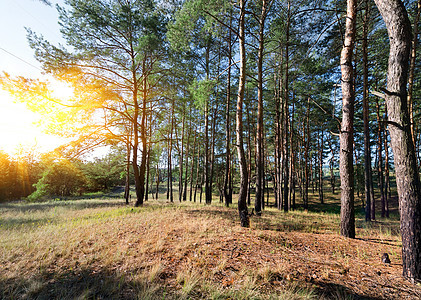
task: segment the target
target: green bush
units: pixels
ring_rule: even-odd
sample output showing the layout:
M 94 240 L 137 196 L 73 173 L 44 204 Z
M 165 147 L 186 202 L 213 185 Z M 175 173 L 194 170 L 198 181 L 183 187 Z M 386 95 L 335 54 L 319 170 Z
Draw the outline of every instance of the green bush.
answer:
M 40 179 L 34 186 L 37 189 L 27 199 L 31 201 L 37 201 L 43 197 L 50 196 L 70 196 L 76 194 L 81 194 L 84 190 L 87 183 L 86 179 L 81 170 L 80 170 L 72 163 L 66 160 L 61 160 L 54 163 L 45 171 Z

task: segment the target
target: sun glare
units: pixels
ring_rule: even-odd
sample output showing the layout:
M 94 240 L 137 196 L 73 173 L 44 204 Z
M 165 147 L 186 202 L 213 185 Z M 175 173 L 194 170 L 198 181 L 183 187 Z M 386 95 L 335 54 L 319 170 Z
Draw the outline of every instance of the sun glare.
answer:
M 45 134 L 42 129 L 38 124 L 42 117 L 41 115 L 31 111 L 22 103 L 17 103 L 9 93 L 0 89 L 0 149 L 10 154 L 15 154 L 20 147 L 34 146 L 38 151 L 43 152 L 51 151 L 52 150 L 65 142 L 64 140 L 56 136 Z M 71 97 L 72 93 L 72 89 L 64 84 L 54 82 L 53 84 L 54 96 L 64 100 Z

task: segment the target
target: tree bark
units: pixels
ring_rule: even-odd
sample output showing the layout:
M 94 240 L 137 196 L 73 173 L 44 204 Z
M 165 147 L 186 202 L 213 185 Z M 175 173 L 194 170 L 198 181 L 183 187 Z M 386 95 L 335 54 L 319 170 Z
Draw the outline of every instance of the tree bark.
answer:
M 133 145 L 133 155 L 132 164 L 135 182 L 135 187 L 136 195 L 137 199 L 134 206 L 139 206 L 143 204 L 143 194 L 141 191 L 141 187 L 140 174 L 139 170 L 138 161 L 139 133 L 138 119 L 139 115 L 139 106 L 138 101 L 137 88 L 135 88 L 133 92 L 134 113 L 133 122 L 133 130 L 134 134 Z M 137 80 L 134 70 L 133 75 L 134 85 L 137 86 Z
M 147 148 L 146 118 L 147 116 L 147 80 L 145 75 L 142 84 L 142 113 L 140 127 L 140 137 L 142 144 L 142 152 L 141 163 L 139 167 L 138 172 L 136 188 L 137 200 L 135 204 L 136 207 L 143 205 L 144 198 L 145 194 L 145 180 L 146 170 Z M 143 69 L 147 68 L 146 67 L 146 62 L 144 59 L 143 64 Z M 136 128 L 137 126 L 137 117 L 135 120 Z M 136 104 L 137 102 L 137 92 L 136 94 Z M 135 74 L 135 71 L 132 72 Z
M 283 163 L 284 169 L 284 185 L 283 196 L 284 212 L 288 212 L 290 207 L 289 188 L 289 129 L 288 131 L 289 123 L 289 105 L 288 101 L 289 97 L 289 38 L 290 34 L 291 12 L 291 5 L 289 0 L 288 0 L 286 31 L 285 59 L 285 85 L 284 108 L 284 137 L 283 148 L 284 158 L 283 156 L 284 165 Z
M 158 161 L 156 168 L 156 184 L 155 199 L 158 200 L 159 194 L 159 187 L 160 179 L 159 175 L 160 177 L 159 167 L 159 163 Z
M 230 110 L 231 88 L 231 67 L 229 67 L 227 75 L 226 108 L 225 114 L 226 126 L 225 130 L 226 132 L 225 146 L 226 150 L 226 156 L 225 154 L 226 160 L 225 167 L 224 182 L 223 191 L 225 202 L 225 206 L 228 207 L 232 202 L 232 194 L 229 188 L 230 170 L 230 164 L 231 166 L 230 157 L 230 141 L 231 137 L 230 122 Z M 233 31 L 229 30 L 228 43 L 228 64 L 231 65 L 232 57 L 232 32 Z M 230 27 L 232 22 L 232 16 L 230 16 Z
M 402 252 L 403 276 L 414 281 L 421 281 L 421 190 L 414 146 L 411 135 L 410 119 L 408 111 L 407 94 L 406 90 L 411 40 L 411 25 L 405 8 L 401 0 L 374 0 L 385 22 L 390 42 L 390 52 L 388 66 L 386 98 L 389 130 L 395 163 L 397 188 L 399 197 L 399 206 L 401 218 Z
M 410 65 L 408 83 L 408 102 L 409 114 L 411 129 L 411 134 L 414 146 L 416 146 L 416 133 L 414 120 L 413 101 L 413 92 L 414 80 L 416 60 L 418 40 L 418 25 L 420 17 L 421 7 L 421 0 L 417 0 L 417 6 L 416 15 L 414 20 L 413 31 L 413 35 L 411 48 Z
M 125 188 L 124 197 L 127 205 L 128 203 L 129 205 L 130 191 L 130 170 L 131 160 L 130 162 L 131 154 L 131 138 L 132 132 L 130 127 L 129 131 L 131 132 L 127 135 L 126 145 L 127 149 L 126 150 L 126 169 Z
M 236 122 L 236 142 L 240 173 L 240 187 L 238 199 L 238 209 L 242 228 L 243 227 L 250 227 L 250 223 L 249 218 L 247 204 L 247 188 L 248 180 L 247 164 L 243 144 L 243 123 L 242 119 L 243 111 L 243 106 L 246 76 L 246 66 L 245 43 L 245 0 L 239 0 L 240 11 L 239 28 L 239 37 L 238 35 L 239 43 L 240 68 L 239 75 L 239 83 L 237 99 Z
M 390 186 L 389 167 L 389 151 L 387 138 L 387 134 L 386 127 L 384 129 L 384 139 L 385 159 L 384 171 L 385 181 L 384 191 L 385 203 L 385 217 L 389 219 L 389 195 L 388 190 L 390 190 Z
M 382 160 L 383 146 L 382 136 L 383 132 L 382 121 L 380 117 L 380 105 L 378 99 L 376 99 L 376 106 L 378 126 L 377 135 L 378 133 L 377 144 L 377 162 L 378 182 L 378 186 L 380 191 L 381 207 L 381 217 L 384 218 L 385 216 L 385 202 L 383 180 L 383 158 Z M 371 213 L 371 219 L 375 221 L 375 203 L 374 198 L 372 202 Z
M 181 136 L 181 142 L 179 163 L 179 201 L 182 202 L 183 198 L 183 192 L 184 194 L 183 187 L 183 170 L 184 150 L 184 140 L 185 132 L 184 134 L 185 124 L 185 111 L 183 111 L 182 123 Z
M 186 201 L 187 199 L 187 187 L 188 179 L 187 181 L 188 175 L 189 156 L 190 151 L 190 147 L 191 129 L 191 119 L 190 117 L 189 123 L 189 127 L 187 140 L 186 151 L 186 157 L 184 183 L 183 201 Z M 190 111 L 190 116 L 191 114 L 191 109 Z
M 173 98 L 172 100 L 171 119 L 170 131 L 169 135 L 168 148 L 168 184 L 167 199 L 169 198 L 170 202 L 172 203 L 174 202 L 173 189 L 173 185 L 172 164 L 172 148 L 173 140 L 174 120 L 175 116 L 174 115 L 175 103 L 175 99 Z
M 309 126 L 310 118 L 310 98 L 308 98 L 307 102 L 306 121 L 305 140 L 304 159 L 305 169 L 304 174 L 305 172 L 303 199 L 303 205 L 305 210 L 309 209 L 308 208 L 308 198 L 309 178 L 310 174 L 309 173 L 309 159 L 310 137 L 310 124 Z
M 211 194 L 212 196 L 210 181 L 210 162 L 209 139 L 209 98 L 205 102 L 205 112 L 204 110 L 205 116 L 205 147 L 204 151 L 205 161 L 204 169 L 205 198 L 205 203 L 210 205 L 212 200 Z M 210 76 L 210 54 L 211 40 L 212 39 L 208 38 L 205 57 L 206 63 L 205 61 L 206 71 L 206 80 L 209 80 Z
M 196 143 L 197 135 L 196 131 L 194 135 L 193 150 L 193 155 L 191 165 L 190 176 L 189 181 L 190 179 L 190 188 L 189 199 L 190 203 L 192 201 L 193 183 L 194 165 L 194 155 L 196 151 Z
M 355 42 L 356 20 L 356 0 L 347 0 L 347 12 L 345 38 L 341 56 L 342 88 L 342 119 L 340 135 L 340 166 L 341 188 L 341 235 L 351 238 L 355 238 L 355 223 L 354 200 L 354 182 L 353 159 L 353 129 L 354 107 L 355 96 L 354 93 L 354 80 L 352 62 L 353 50 Z
M 363 39 L 362 43 L 363 61 L 363 111 L 364 133 L 364 164 L 365 170 L 364 174 L 365 178 L 365 202 L 366 206 L 365 211 L 365 221 L 371 221 L 371 185 L 372 178 L 371 163 L 370 139 L 369 122 L 369 116 L 368 93 L 369 88 L 368 85 L 368 36 L 369 14 L 370 7 L 369 0 L 365 0 L 365 10 L 363 22 Z
M 266 0 L 263 0 L 261 13 L 259 21 L 259 36 L 258 59 L 257 65 L 258 73 L 257 86 L 258 84 L 257 94 L 258 100 L 257 125 L 256 148 L 256 184 L 255 205 L 255 209 L 256 215 L 260 216 L 262 211 L 262 206 L 264 194 L 264 182 L 263 178 L 264 174 L 263 143 L 263 66 L 264 44 L 264 31 L 265 21 L 267 14 L 267 6 L 268 4 Z

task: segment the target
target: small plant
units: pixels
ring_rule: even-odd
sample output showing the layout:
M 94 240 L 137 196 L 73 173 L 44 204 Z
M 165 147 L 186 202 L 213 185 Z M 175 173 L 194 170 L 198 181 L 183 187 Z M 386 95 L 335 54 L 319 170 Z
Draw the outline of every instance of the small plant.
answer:
M 159 261 L 153 265 L 149 270 L 148 274 L 148 278 L 149 282 L 153 282 L 157 280 L 164 269 L 164 266 L 162 262 L 160 261 Z
M 200 281 L 202 280 L 200 272 L 197 270 L 188 269 L 184 269 L 177 273 L 176 279 L 178 283 L 182 286 L 181 292 L 182 296 L 186 297 L 191 294 L 194 290 L 199 284 Z

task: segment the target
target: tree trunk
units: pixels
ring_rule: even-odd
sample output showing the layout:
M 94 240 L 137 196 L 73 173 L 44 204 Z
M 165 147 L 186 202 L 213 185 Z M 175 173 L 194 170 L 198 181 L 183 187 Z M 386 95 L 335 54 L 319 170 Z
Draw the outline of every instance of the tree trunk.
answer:
M 330 162 L 330 181 L 332 192 L 332 194 L 335 194 L 335 183 L 334 166 L 334 157 L 333 142 L 332 143 L 333 137 L 334 136 L 330 135 L 329 140 L 329 147 L 331 155 Z
M 263 178 L 264 174 L 263 143 L 263 67 L 264 45 L 264 31 L 265 21 L 267 14 L 267 6 L 268 4 L 266 0 L 263 0 L 261 13 L 259 21 L 259 36 L 258 59 L 257 65 L 258 73 L 258 81 L 257 83 L 258 87 L 257 91 L 258 103 L 257 130 L 256 143 L 256 184 L 255 205 L 255 209 L 256 215 L 260 216 L 262 211 L 262 205 L 264 194 L 264 182 Z
M 146 128 L 147 106 L 147 81 L 145 76 L 142 83 L 142 113 L 140 127 L 140 137 L 142 144 L 142 153 L 141 162 L 138 173 L 138 182 L 136 185 L 137 194 L 137 200 L 135 204 L 136 207 L 143 205 L 144 198 L 145 194 L 145 180 L 146 170 L 147 148 L 147 137 Z M 143 69 L 147 68 L 146 67 L 146 61 L 143 61 Z M 137 124 L 137 117 L 135 120 L 135 124 Z
M 385 177 L 384 195 L 385 199 L 385 217 L 389 219 L 389 195 L 388 190 L 390 190 L 390 186 L 389 169 L 389 151 L 387 138 L 387 134 L 386 127 L 384 129 L 384 139 L 385 159 L 384 171 Z
M 239 37 L 238 35 L 239 43 L 240 68 L 239 75 L 239 83 L 237 99 L 236 122 L 236 142 L 240 173 L 240 187 L 238 199 L 238 208 L 241 225 L 243 227 L 250 227 L 249 215 L 247 205 L 247 183 L 248 176 L 246 159 L 243 144 L 243 120 L 242 122 L 244 96 L 246 76 L 246 66 L 245 43 L 245 0 L 239 0 L 240 11 L 239 30 Z
M 180 154 L 179 163 L 179 201 L 182 202 L 183 198 L 183 192 L 184 194 L 183 187 L 183 170 L 184 150 L 184 140 L 185 116 L 185 110 L 183 113 L 182 121 L 181 140 Z
M 310 128 L 309 124 L 310 120 L 310 99 L 309 97 L 307 102 L 306 123 L 305 144 L 304 154 L 305 174 L 304 184 L 303 203 L 304 209 L 307 210 L 308 208 L 308 199 L 309 177 L 309 158 L 310 136 Z
M 323 131 L 322 129 L 320 134 L 319 141 L 319 184 L 319 193 L 320 203 L 323 204 L 324 204 L 323 184 L 323 148 L 324 140 L 323 135 Z
M 132 164 L 135 182 L 135 187 L 136 195 L 137 199 L 135 203 L 135 206 L 139 206 L 143 204 L 143 193 L 141 193 L 141 185 L 139 168 L 137 160 L 138 160 L 139 133 L 138 127 L 138 123 L 139 109 L 137 95 L 137 90 L 135 90 L 133 94 L 134 109 L 133 128 L 134 135 L 133 146 L 133 155 Z
M 150 159 L 152 146 L 151 140 L 152 134 L 152 115 L 153 114 L 149 113 L 149 142 L 147 146 L 147 152 L 146 171 L 146 184 L 145 197 L 145 201 L 148 201 L 149 187 L 150 167 L 150 163 L 151 157 Z M 152 107 L 152 104 L 150 104 L 150 107 Z
M 363 110 L 364 132 L 364 166 L 365 170 L 364 174 L 365 178 L 365 202 L 366 206 L 365 213 L 365 221 L 371 221 L 371 192 L 372 180 L 371 161 L 369 119 L 368 91 L 369 90 L 368 83 L 368 43 L 369 9 L 370 9 L 369 0 L 365 0 L 365 11 L 363 23 L 363 40 L 362 44 L 363 60 Z
M 413 101 L 413 92 L 414 80 L 416 61 L 417 50 L 418 40 L 418 25 L 420 17 L 421 7 L 421 0 L 417 0 L 417 7 L 416 14 L 413 27 L 413 36 L 411 48 L 410 65 L 408 83 L 408 102 L 409 114 L 411 129 L 411 134 L 414 146 L 416 146 L 416 133 L 414 120 Z
M 209 183 L 209 187 L 208 194 L 209 192 L 210 202 L 207 203 L 210 204 L 212 200 L 213 180 L 214 180 L 215 152 L 216 129 L 217 116 L 218 108 L 218 104 L 216 104 L 213 115 L 211 128 L 211 132 L 210 159 L 210 169 L 209 173 L 210 173 Z
M 291 209 L 295 210 L 295 197 L 293 200 L 293 191 L 295 196 L 295 186 L 293 182 L 294 180 L 294 150 L 293 146 L 294 136 L 293 134 L 294 130 L 294 121 L 295 105 L 294 100 L 295 102 L 294 93 L 293 95 L 292 110 L 291 115 L 291 119 L 289 123 L 289 141 L 290 147 L 289 152 L 290 150 L 289 157 L 290 160 L 289 165 L 289 200 L 290 207 L 288 208 Z
M 248 176 L 247 181 L 247 205 L 251 205 L 251 184 L 252 164 L 252 148 L 251 144 L 252 128 L 250 113 L 251 109 L 246 106 L 247 131 L 248 132 L 247 137 L 247 145 L 248 143 L 247 152 L 248 161 L 247 168 L 247 172 Z
M 173 97 L 172 101 L 172 105 L 171 114 L 170 119 L 171 117 L 171 122 L 169 138 L 168 147 L 168 185 L 169 191 L 167 192 L 167 200 L 169 197 L 169 199 L 172 204 L 174 202 L 173 189 L 173 184 L 172 163 L 172 146 L 173 140 L 174 120 L 175 116 L 174 115 L 175 104 L 175 100 Z M 169 196 L 168 198 L 168 193 L 169 192 Z
M 414 281 L 421 281 L 421 190 L 414 145 L 412 140 L 406 90 L 411 39 L 411 26 L 403 3 L 399 0 L 374 0 L 386 24 L 390 42 L 390 53 L 388 66 L 386 98 L 389 130 L 395 163 L 397 188 L 399 197 L 399 206 L 401 218 L 402 252 L 403 276 Z
M 189 125 L 189 126 L 186 149 L 186 157 L 184 182 L 184 186 L 183 201 L 186 201 L 187 199 L 187 187 L 188 179 L 187 181 L 188 175 L 188 171 L 189 157 L 190 147 L 191 129 L 191 120 L 190 118 Z M 190 116 L 191 114 L 191 109 L 190 111 Z
M 204 152 L 205 162 L 204 169 L 205 167 L 204 173 L 205 195 L 205 203 L 210 205 L 212 200 L 211 197 L 210 174 L 210 162 L 209 139 L 209 99 L 206 99 L 205 104 L 205 112 L 204 110 L 205 118 L 205 147 Z M 208 43 L 206 49 L 206 80 L 209 80 L 210 76 L 210 52 L 211 40 L 212 39 L 208 38 Z M 201 191 L 202 194 L 202 188 Z
M 196 202 L 197 189 L 199 185 L 199 181 L 200 167 L 200 144 L 198 147 L 197 159 L 196 168 L 196 178 L 195 187 L 194 198 L 194 202 Z M 201 183 L 202 179 L 200 177 L 200 188 L 202 191 Z
M 196 151 L 196 144 L 197 134 L 195 131 L 193 146 L 193 154 L 190 173 L 190 179 L 189 177 L 190 183 L 190 190 L 189 199 L 190 203 L 192 201 L 193 183 L 194 165 L 194 155 Z
M 355 41 L 356 19 L 356 0 L 347 0 L 347 11 L 346 26 L 344 44 L 341 54 L 342 91 L 343 112 L 340 135 L 340 166 L 341 188 L 341 235 L 351 238 L 355 238 L 355 223 L 354 200 L 354 182 L 353 159 L 353 130 L 354 108 L 354 102 L 355 98 L 353 85 L 354 81 L 352 62 L 353 50 Z
M 150 168 L 150 158 L 151 148 L 149 145 L 147 152 L 146 169 L 146 173 L 145 190 L 145 198 L 144 196 L 145 201 L 148 201 L 149 187 Z
M 159 163 L 158 161 L 156 168 L 156 192 L 155 190 L 156 194 L 155 199 L 158 200 L 159 194 L 159 190 L 160 176 L 159 167 Z
M 384 218 L 385 216 L 385 200 L 384 196 L 383 175 L 383 161 L 382 156 L 383 148 L 382 150 L 383 145 L 382 138 L 383 129 L 382 125 L 382 121 L 380 117 L 380 105 L 378 99 L 376 99 L 376 106 L 378 126 L 378 130 L 377 135 L 378 133 L 377 146 L 377 158 L 378 156 L 377 162 L 378 182 L 378 186 L 380 191 L 381 205 L 381 217 Z M 371 212 L 371 219 L 375 221 L 375 202 L 373 199 L 372 203 Z
M 232 194 L 229 189 L 230 169 L 231 162 L 230 161 L 230 141 L 231 137 L 230 122 L 230 110 L 231 88 L 231 67 L 228 68 L 227 79 L 226 112 L 225 111 L 226 126 L 225 130 L 226 138 L 225 140 L 226 156 L 225 170 L 223 191 L 225 202 L 225 206 L 229 207 L 230 203 L 232 203 Z M 228 64 L 231 65 L 232 57 L 232 33 L 229 29 L 228 44 Z M 230 27 L 232 23 L 232 16 L 230 16 Z
M 283 159 L 284 163 L 284 181 L 283 199 L 284 207 L 284 212 L 288 212 L 290 207 L 289 188 L 289 132 L 288 128 L 289 120 L 289 105 L 288 101 L 289 97 L 289 38 L 290 34 L 291 8 L 290 1 L 288 0 L 288 10 L 286 28 L 286 34 L 285 57 L 285 85 L 284 108 L 284 136 L 283 151 L 284 155 Z
M 130 189 L 130 167 L 131 163 L 130 159 L 131 155 L 131 134 L 132 136 L 131 129 L 130 128 L 130 133 L 127 137 L 126 146 L 127 147 L 126 152 L 126 169 L 125 188 L 124 197 L 127 205 L 128 203 L 129 205 Z

